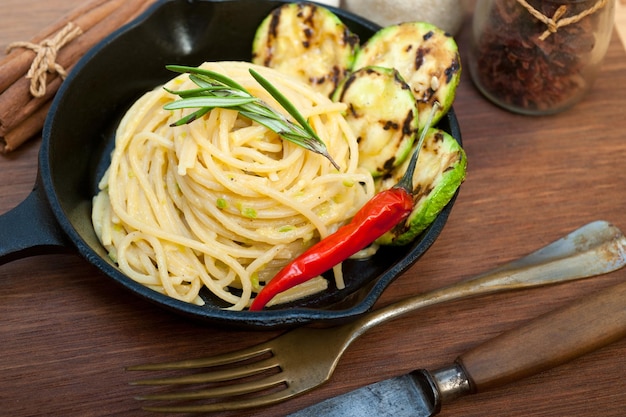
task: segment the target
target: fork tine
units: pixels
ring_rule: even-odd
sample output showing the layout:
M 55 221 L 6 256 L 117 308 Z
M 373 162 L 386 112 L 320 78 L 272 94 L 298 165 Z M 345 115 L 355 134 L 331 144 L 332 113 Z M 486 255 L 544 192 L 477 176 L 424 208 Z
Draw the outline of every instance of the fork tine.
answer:
M 223 369 L 199 374 L 169 377 L 147 379 L 131 382 L 130 385 L 177 385 L 228 381 L 255 375 L 274 368 L 279 368 L 279 363 L 274 356 L 263 360 L 227 369 Z
M 151 371 L 166 370 L 189 369 L 218 366 L 232 364 L 254 358 L 271 352 L 271 348 L 266 344 L 262 344 L 238 351 L 228 352 L 210 357 L 162 363 L 137 365 L 126 367 L 126 371 Z
M 188 400 L 213 399 L 222 397 L 230 397 L 238 395 L 249 394 L 276 387 L 287 382 L 281 372 L 256 381 L 251 381 L 243 383 L 216 387 L 195 391 L 185 391 L 169 393 L 155 394 L 151 394 L 135 397 L 136 399 L 144 401 L 165 401 Z
M 175 413 L 206 413 L 222 411 L 233 411 L 265 406 L 275 404 L 290 398 L 295 394 L 289 390 L 281 390 L 267 395 L 224 402 L 216 402 L 208 404 L 178 406 L 174 405 L 166 406 L 154 406 L 142 407 L 143 410 L 152 412 Z

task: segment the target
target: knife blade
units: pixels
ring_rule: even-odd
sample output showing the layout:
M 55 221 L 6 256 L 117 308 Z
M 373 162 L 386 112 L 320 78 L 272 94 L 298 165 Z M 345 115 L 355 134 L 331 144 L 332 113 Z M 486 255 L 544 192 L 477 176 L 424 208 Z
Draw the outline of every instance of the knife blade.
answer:
M 293 413 L 289 417 L 345 417 L 371 415 L 386 417 L 429 417 L 437 414 L 442 406 L 461 397 L 510 383 L 557 366 L 616 341 L 626 336 L 626 281 L 579 299 L 553 311 L 532 320 L 524 325 L 506 332 L 460 355 L 451 364 L 435 370 L 418 369 L 407 374 L 372 384 L 324 401 Z

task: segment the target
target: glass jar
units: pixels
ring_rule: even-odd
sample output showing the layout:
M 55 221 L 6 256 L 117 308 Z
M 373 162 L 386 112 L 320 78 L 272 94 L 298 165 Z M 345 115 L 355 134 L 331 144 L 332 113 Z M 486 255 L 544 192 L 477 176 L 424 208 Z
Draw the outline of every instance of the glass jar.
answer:
M 566 109 L 579 102 L 592 86 L 597 75 L 611 39 L 614 19 L 614 0 L 478 0 L 472 23 L 472 44 L 468 61 L 470 73 L 477 88 L 489 99 L 500 106 L 515 112 L 532 115 L 552 114 Z

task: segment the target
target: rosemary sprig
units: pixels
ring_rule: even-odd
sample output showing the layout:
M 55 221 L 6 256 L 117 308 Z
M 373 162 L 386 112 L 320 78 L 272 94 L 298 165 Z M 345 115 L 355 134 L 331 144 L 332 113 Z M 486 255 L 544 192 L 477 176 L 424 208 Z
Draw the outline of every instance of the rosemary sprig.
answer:
M 230 108 L 236 110 L 243 116 L 264 126 L 273 131 L 285 139 L 309 150 L 324 156 L 339 170 L 339 166 L 329 154 L 325 145 L 304 117 L 288 99 L 266 79 L 251 68 L 250 73 L 255 79 L 298 123 L 295 123 L 272 108 L 265 102 L 249 93 L 246 89 L 235 81 L 219 73 L 201 68 L 173 65 L 169 65 L 165 67 L 173 72 L 190 73 L 190 79 L 199 87 L 194 89 L 175 91 L 166 88 L 166 91 L 179 96 L 180 99 L 164 105 L 164 109 L 171 110 L 186 108 L 199 108 L 171 125 L 178 126 L 192 122 L 207 113 L 214 108 Z

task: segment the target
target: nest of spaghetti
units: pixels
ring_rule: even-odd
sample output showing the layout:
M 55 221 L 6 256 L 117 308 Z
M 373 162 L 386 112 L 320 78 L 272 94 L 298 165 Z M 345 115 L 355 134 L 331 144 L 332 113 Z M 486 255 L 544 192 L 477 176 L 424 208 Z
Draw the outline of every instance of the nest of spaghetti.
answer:
M 347 105 L 332 100 L 302 82 L 271 69 L 244 62 L 210 62 L 200 67 L 228 76 L 277 110 L 282 109 L 249 73 L 251 67 L 273 84 L 306 118 L 341 169 L 335 168 L 327 158 L 281 138 L 277 133 L 228 108 L 215 108 L 193 123 L 171 127 L 192 110 L 165 110 L 163 106 L 177 98 L 166 90 L 183 90 L 195 87 L 185 73 L 144 95 L 131 106 L 119 125 L 109 167 L 100 183 L 100 191 L 94 198 L 92 218 L 96 233 L 112 259 L 127 276 L 140 283 L 174 298 L 203 305 L 200 292 L 204 287 L 225 303 L 227 309 L 244 310 L 261 287 L 295 257 L 348 221 L 375 193 L 374 179 L 368 171 L 359 167 L 357 139 L 343 116 Z M 329 285 L 326 278 L 318 277 L 280 295 L 272 303 L 288 302 L 323 290 Z M 336 265 L 334 275 L 337 287 L 343 287 L 341 265 Z

